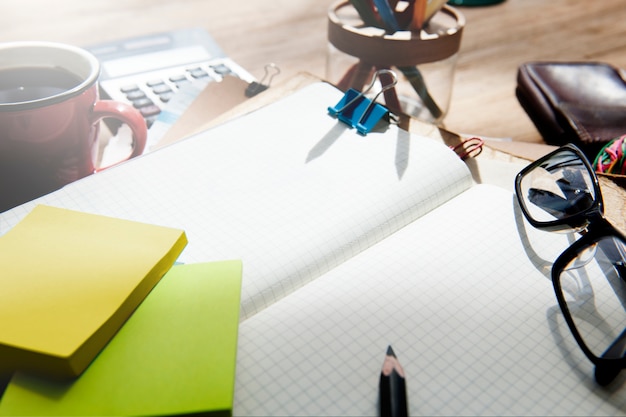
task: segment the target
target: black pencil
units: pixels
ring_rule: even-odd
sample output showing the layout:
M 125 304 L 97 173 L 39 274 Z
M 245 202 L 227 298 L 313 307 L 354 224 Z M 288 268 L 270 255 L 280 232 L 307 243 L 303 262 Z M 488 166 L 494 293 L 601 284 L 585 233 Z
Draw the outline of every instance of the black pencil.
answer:
M 405 376 L 404 372 L 391 346 L 389 346 L 387 350 L 381 373 L 379 386 L 380 394 L 380 413 L 381 417 L 403 417 L 408 416 L 407 400 L 406 393 Z

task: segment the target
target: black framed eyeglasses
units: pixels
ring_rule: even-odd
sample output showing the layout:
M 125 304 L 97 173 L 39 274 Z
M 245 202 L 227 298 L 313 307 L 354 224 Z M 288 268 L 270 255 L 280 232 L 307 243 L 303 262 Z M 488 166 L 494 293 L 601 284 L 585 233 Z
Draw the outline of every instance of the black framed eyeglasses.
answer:
M 575 231 L 583 235 L 561 254 L 553 264 L 551 274 L 554 290 L 564 317 L 576 341 L 584 353 L 595 366 L 595 380 L 602 385 L 610 383 L 626 365 L 626 237 L 603 216 L 603 201 L 597 177 L 589 162 L 581 151 L 574 145 L 566 145 L 538 160 L 522 170 L 515 179 L 515 190 L 522 212 L 531 225 L 537 228 L 552 231 Z

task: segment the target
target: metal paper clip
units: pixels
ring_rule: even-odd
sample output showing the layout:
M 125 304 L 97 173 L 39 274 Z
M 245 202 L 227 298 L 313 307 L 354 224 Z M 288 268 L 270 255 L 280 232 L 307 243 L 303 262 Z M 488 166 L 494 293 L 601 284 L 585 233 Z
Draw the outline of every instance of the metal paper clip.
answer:
M 245 91 L 245 95 L 248 97 L 252 97 L 268 89 L 270 85 L 273 78 L 280 73 L 280 69 L 273 63 L 265 65 L 265 73 L 263 77 L 260 82 L 253 81 L 253 82 L 249 84 Z
M 348 89 L 341 100 L 333 107 L 328 107 L 329 114 L 357 130 L 360 134 L 364 135 L 371 131 L 376 124 L 384 117 L 388 119 L 390 113 L 388 109 L 376 101 L 381 94 L 395 86 L 397 82 L 396 74 L 393 71 L 386 69 L 376 71 L 369 85 L 362 93 L 352 88 Z M 392 80 L 389 84 L 383 85 L 380 91 L 371 100 L 365 96 L 374 86 L 377 80 L 382 74 L 386 74 L 390 75 Z

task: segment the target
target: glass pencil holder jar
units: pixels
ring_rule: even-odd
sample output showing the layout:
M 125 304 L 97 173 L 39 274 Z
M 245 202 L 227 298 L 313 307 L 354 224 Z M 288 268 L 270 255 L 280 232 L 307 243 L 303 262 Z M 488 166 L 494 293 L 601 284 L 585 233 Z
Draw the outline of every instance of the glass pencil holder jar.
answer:
M 397 81 L 392 94 L 385 94 L 384 99 L 386 107 L 393 112 L 400 112 L 426 122 L 440 125 L 449 109 L 454 75 L 465 19 L 459 11 L 447 5 L 443 6 L 419 31 L 401 30 L 389 35 L 384 29 L 366 25 L 350 2 L 344 0 L 334 3 L 330 8 L 328 14 L 328 47 L 326 65 L 326 79 L 344 91 L 350 88 L 360 91 L 369 84 L 377 70 L 390 69 L 395 73 Z

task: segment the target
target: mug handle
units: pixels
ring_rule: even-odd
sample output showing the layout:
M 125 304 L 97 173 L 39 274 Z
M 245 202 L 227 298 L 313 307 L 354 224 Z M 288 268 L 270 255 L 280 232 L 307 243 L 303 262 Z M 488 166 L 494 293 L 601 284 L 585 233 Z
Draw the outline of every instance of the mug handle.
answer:
M 100 100 L 95 103 L 92 114 L 93 123 L 99 122 L 102 118 L 112 118 L 117 119 L 128 125 L 132 132 L 133 141 L 131 154 L 126 158 L 106 167 L 97 168 L 96 173 L 119 163 L 135 157 L 142 154 L 146 145 L 147 135 L 147 127 L 146 122 L 140 112 L 129 104 L 124 103 L 112 100 Z

